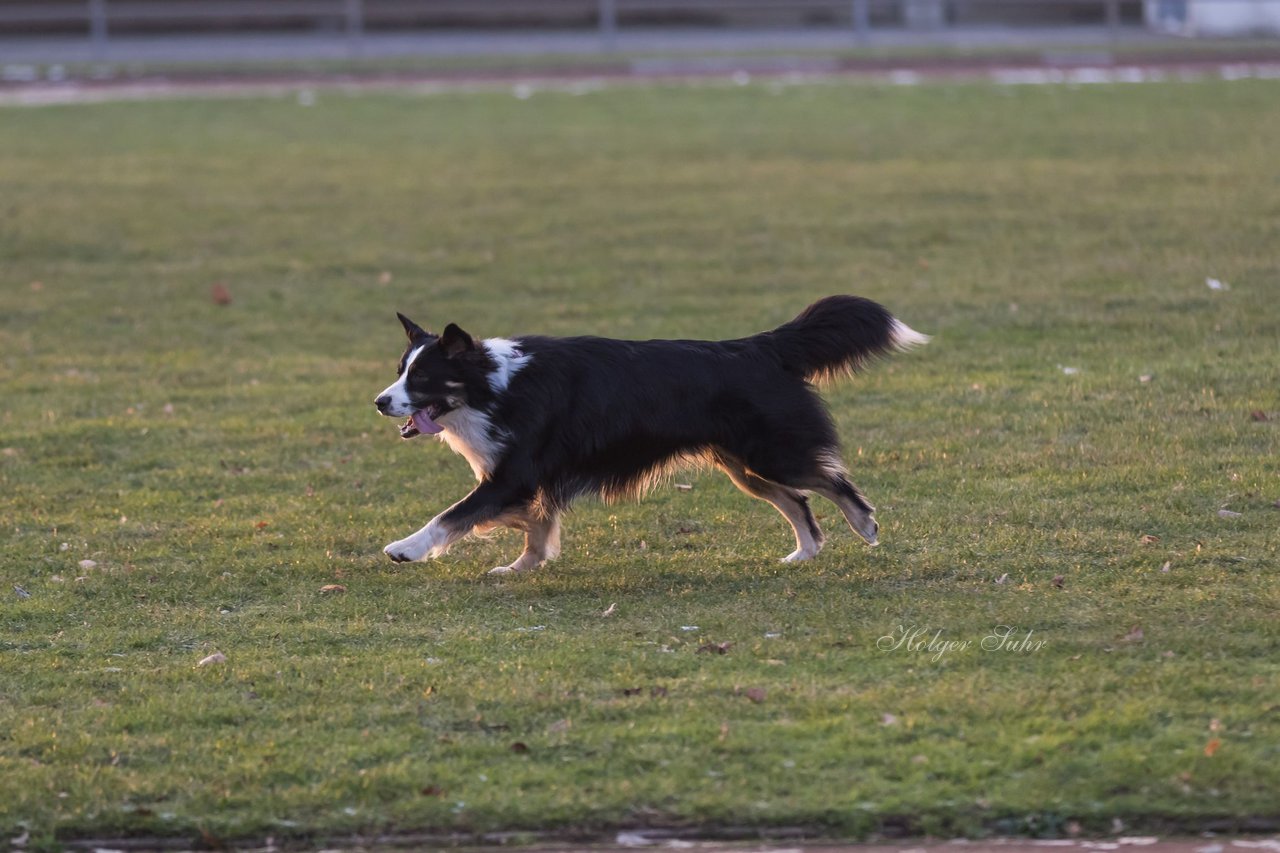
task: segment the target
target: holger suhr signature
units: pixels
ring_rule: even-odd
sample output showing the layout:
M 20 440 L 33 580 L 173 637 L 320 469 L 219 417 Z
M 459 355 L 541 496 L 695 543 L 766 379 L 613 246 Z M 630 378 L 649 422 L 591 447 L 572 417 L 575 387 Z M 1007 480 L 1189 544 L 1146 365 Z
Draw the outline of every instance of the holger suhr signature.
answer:
M 1044 639 L 1034 638 L 1035 630 L 1006 625 L 998 625 L 979 640 L 944 637 L 945 629 L 936 629 L 914 625 L 898 625 L 894 631 L 878 638 L 875 645 L 883 652 L 898 651 L 929 655 L 932 661 L 937 662 L 949 654 L 969 651 L 975 648 L 988 652 L 1032 653 L 1044 648 L 1048 641 Z

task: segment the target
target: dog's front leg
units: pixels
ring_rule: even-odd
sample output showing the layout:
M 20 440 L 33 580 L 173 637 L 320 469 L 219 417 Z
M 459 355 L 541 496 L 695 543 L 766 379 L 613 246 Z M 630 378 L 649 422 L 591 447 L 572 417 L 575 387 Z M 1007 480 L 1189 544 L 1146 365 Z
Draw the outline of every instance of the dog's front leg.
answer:
M 511 564 L 496 567 L 488 573 L 492 575 L 501 575 L 529 571 L 558 556 L 560 552 L 560 528 L 558 512 L 540 513 L 530 510 L 512 526 L 525 530 L 525 549 Z
M 445 520 L 446 512 L 434 518 L 425 526 L 410 536 L 387 545 L 383 550 L 393 562 L 409 562 L 440 556 L 458 539 L 465 535 L 467 531 L 450 527 Z
M 510 486 L 485 480 L 465 498 L 434 518 L 425 526 L 410 536 L 386 546 L 383 550 L 394 562 L 418 561 L 442 555 L 453 544 L 477 527 L 498 518 L 512 507 L 521 505 L 527 498 Z

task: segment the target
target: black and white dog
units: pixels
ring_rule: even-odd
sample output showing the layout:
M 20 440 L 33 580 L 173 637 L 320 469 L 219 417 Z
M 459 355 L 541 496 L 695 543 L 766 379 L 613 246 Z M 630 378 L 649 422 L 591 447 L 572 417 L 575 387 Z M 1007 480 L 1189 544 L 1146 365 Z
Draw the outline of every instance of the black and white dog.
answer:
M 731 341 L 624 341 L 591 337 L 555 338 L 534 336 L 477 340 L 452 323 L 436 336 L 398 314 L 410 340 L 398 366 L 399 378 L 374 400 L 382 415 L 409 418 L 399 429 L 403 438 L 436 433 L 469 462 L 479 484 L 470 494 L 411 535 L 388 545 L 383 551 L 396 562 L 439 556 L 464 535 L 505 526 L 525 532 L 525 549 L 513 563 L 491 570 L 499 574 L 533 569 L 560 552 L 560 516 L 576 497 L 592 493 L 607 499 L 639 495 L 674 466 L 684 463 L 715 465 L 743 491 L 771 503 L 793 526 L 797 547 L 785 560 L 805 560 L 818 554 L 824 538 L 807 504 L 811 492 L 834 502 L 855 532 L 873 546 L 878 541 L 874 509 L 848 478 L 831 418 L 810 383 L 854 370 L 869 358 L 928 341 L 874 302 L 850 295 L 821 299 L 778 329 Z

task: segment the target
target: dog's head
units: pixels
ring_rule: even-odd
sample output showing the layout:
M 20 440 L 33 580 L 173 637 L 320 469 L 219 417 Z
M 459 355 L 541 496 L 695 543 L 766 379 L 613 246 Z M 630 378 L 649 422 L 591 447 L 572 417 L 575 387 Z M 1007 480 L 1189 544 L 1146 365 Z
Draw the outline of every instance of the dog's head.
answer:
M 401 437 L 408 439 L 418 435 L 440 433 L 447 424 L 449 415 L 473 402 L 472 397 L 476 390 L 484 387 L 484 377 L 491 368 L 491 358 L 483 347 L 478 346 L 470 335 L 454 324 L 448 324 L 440 336 L 426 331 L 401 314 L 397 313 L 408 337 L 408 343 L 399 361 L 397 380 L 380 393 L 374 402 L 380 413 L 390 417 L 410 417 L 400 428 Z

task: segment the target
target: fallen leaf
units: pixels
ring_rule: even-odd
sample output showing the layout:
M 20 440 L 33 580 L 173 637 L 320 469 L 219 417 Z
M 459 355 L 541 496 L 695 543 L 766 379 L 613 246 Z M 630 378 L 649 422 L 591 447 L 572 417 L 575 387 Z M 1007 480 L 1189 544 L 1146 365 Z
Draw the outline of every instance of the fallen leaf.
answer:
M 1150 534 L 1145 534 L 1140 537 L 1140 542 L 1143 544 L 1154 544 L 1160 541 L 1160 537 Z
M 760 704 L 765 701 L 767 694 L 765 688 L 754 687 L 745 689 L 742 693 L 747 699 L 756 704 Z
M 1269 420 L 1268 416 L 1263 410 L 1255 410 L 1250 413 L 1250 418 L 1256 422 L 1264 422 Z
M 1171 566 L 1171 561 L 1166 561 L 1161 568 L 1161 573 L 1169 573 Z
M 378 277 L 378 283 L 384 285 L 388 284 L 392 281 L 393 277 L 392 273 L 389 271 L 382 271 Z
M 1212 718 L 1209 724 L 1209 730 L 1216 733 L 1222 730 L 1222 724 L 1220 720 L 1216 718 Z
M 436 785 L 429 785 L 422 788 L 420 792 L 423 796 L 436 797 L 441 797 L 445 795 L 444 789 Z
M 19 585 L 15 584 L 13 588 L 19 599 L 29 599 L 32 595 Z
M 629 697 L 639 695 L 643 692 L 643 688 L 637 687 L 633 688 L 625 688 L 621 691 L 624 697 Z
M 1242 514 L 1238 512 L 1226 509 L 1220 509 L 1217 514 L 1219 518 L 1238 518 L 1242 517 Z
M 651 698 L 664 698 L 668 696 L 669 692 L 667 688 L 663 686 L 656 686 L 650 689 L 650 694 Z
M 255 529 L 261 530 L 269 526 L 269 521 L 260 521 L 255 524 Z
M 681 483 L 677 483 L 673 485 L 675 489 L 681 491 L 691 491 L 693 488 L 692 484 Z
M 605 611 L 601 615 L 605 617 L 610 616 L 616 611 L 616 603 L 611 603 Z
M 899 719 L 894 715 L 890 713 L 884 713 L 881 718 L 881 725 L 888 726 L 896 725 Z
M 725 642 L 721 643 L 710 643 L 700 646 L 695 653 L 711 653 L 721 655 L 726 655 L 733 645 L 733 642 Z
M 216 652 L 200 660 L 197 665 L 199 667 L 224 663 L 228 660 L 222 652 Z
M 1134 625 L 1126 635 L 1122 638 L 1124 642 L 1139 642 L 1144 640 L 1144 632 L 1140 625 Z
M 326 584 L 320 588 L 320 593 L 324 594 L 343 593 L 347 592 L 347 587 L 340 584 Z
M 1140 383 L 1149 383 L 1153 380 L 1153 375 L 1149 374 L 1143 374 L 1138 377 Z
M 231 304 L 232 300 L 231 294 L 224 282 L 215 282 L 211 287 L 210 293 L 212 301 L 217 305 L 225 306 Z
M 1009 577 L 1008 573 L 1006 573 L 994 581 L 997 584 L 1005 584 Z
M 1063 575 L 1056 575 L 1052 581 L 1052 585 L 1056 588 L 1060 589 L 1064 588 L 1065 579 Z
M 548 733 L 562 733 L 568 731 L 571 727 L 571 721 L 566 718 L 551 723 L 547 728 Z
M 1206 745 L 1204 749 L 1204 755 L 1207 757 L 1213 757 L 1222 745 L 1221 739 L 1216 738 L 1212 738 Z
M 517 741 L 511 744 L 510 749 L 513 752 L 519 754 L 527 754 L 529 751 L 529 747 L 525 743 Z
M 98 565 L 95 560 L 88 559 L 78 561 L 79 568 L 86 571 L 94 569 Z
M 721 722 L 719 729 L 719 733 L 718 740 L 722 742 L 727 739 L 730 729 L 728 722 Z

